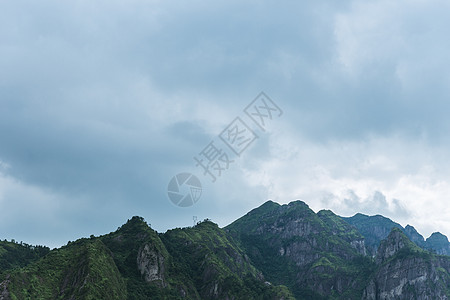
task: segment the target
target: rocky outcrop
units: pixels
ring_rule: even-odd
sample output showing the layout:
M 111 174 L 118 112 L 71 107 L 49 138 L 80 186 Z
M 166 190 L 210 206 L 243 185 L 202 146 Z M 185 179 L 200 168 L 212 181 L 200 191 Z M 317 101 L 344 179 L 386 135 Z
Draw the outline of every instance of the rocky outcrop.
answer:
M 404 228 L 399 224 L 386 217 L 380 215 L 370 216 L 358 213 L 352 217 L 346 218 L 342 218 L 346 221 L 357 228 L 360 233 L 365 237 L 365 244 L 370 255 L 375 256 L 381 241 L 387 237 L 393 228 L 399 228 L 410 240 L 423 249 L 428 250 L 441 255 L 450 255 L 450 244 L 446 236 L 438 232 L 434 233 L 425 241 L 423 236 L 412 226 L 408 225 Z
M 149 244 L 145 244 L 138 252 L 137 261 L 137 267 L 141 274 L 144 278 L 146 282 L 155 282 L 162 285 L 162 286 L 166 286 L 164 275 L 165 275 L 165 263 L 164 256 Z
M 385 239 L 389 234 L 393 228 L 399 228 L 403 229 L 400 224 L 394 222 L 388 218 L 380 215 L 370 216 L 359 213 L 352 217 L 346 218 L 342 218 L 347 222 L 352 225 L 356 227 L 360 233 L 364 236 L 365 241 L 365 245 L 367 249 L 367 253 L 371 255 L 371 256 L 375 256 L 381 241 Z
M 358 254 L 365 256 L 367 255 L 365 240 L 363 236 L 359 232 L 356 227 L 349 224 L 340 217 L 335 214 L 329 210 L 322 210 L 317 213 L 317 215 L 327 226 L 330 229 L 333 236 L 337 236 L 341 238 L 350 244 L 352 248 L 354 248 Z
M 409 225 L 407 225 L 404 230 L 404 232 L 410 240 L 420 247 L 424 247 L 425 241 L 423 236 L 417 232 L 417 231 L 413 226 Z
M 228 226 L 226 229 L 244 245 L 251 259 L 263 273 L 268 280 L 280 284 L 285 284 L 296 290 L 298 298 L 317 298 L 330 296 L 343 297 L 351 290 L 362 290 L 364 286 L 358 260 L 370 260 L 366 255 L 366 250 L 363 237 L 354 226 L 349 224 L 329 210 L 325 210 L 315 213 L 303 201 L 295 201 L 285 205 L 279 205 L 269 201 Z M 295 278 L 284 281 L 280 281 L 281 278 Z
M 0 300 L 11 300 L 10 294 L 9 294 L 8 290 L 8 286 L 10 283 L 9 279 L 7 279 L 2 282 L 0 282 Z
M 379 249 L 376 257 L 376 261 L 379 266 L 376 273 L 364 290 L 362 299 L 374 300 L 377 299 L 383 299 L 387 300 L 394 299 L 424 299 L 447 299 L 448 295 L 447 289 L 450 284 L 450 260 L 444 257 L 437 257 L 432 254 L 421 249 L 411 242 L 400 229 L 393 229 L 387 239 L 382 242 Z
M 394 228 L 391 232 L 387 239 L 382 242 L 378 250 L 376 257 L 376 264 L 380 264 L 386 261 L 398 253 L 402 248 L 409 247 L 414 248 L 409 239 L 403 234 L 401 230 Z
M 380 216 L 371 217 L 360 215 L 353 219 L 369 236 L 369 244 L 377 247 L 376 255 L 366 255 L 366 239 L 357 228 L 329 210 L 323 210 L 316 213 L 301 201 L 295 201 L 287 205 L 280 205 L 269 201 L 222 229 L 207 219 L 193 227 L 171 229 L 162 234 L 155 231 L 140 217 L 134 217 L 116 231 L 103 236 L 70 242 L 65 246 L 33 259 L 25 260 L 19 253 L 31 253 L 14 244 L 8 244 L 13 251 L 0 251 L 0 300 L 25 299 L 107 299 L 117 300 L 128 299 L 287 299 L 292 300 L 294 295 L 299 299 L 445 299 L 450 298 L 450 257 L 437 254 L 447 254 L 448 240 L 443 234 L 435 233 L 426 241 L 411 225 L 404 228 L 388 219 Z M 425 250 L 416 245 L 428 243 L 433 251 Z M 388 228 L 392 229 L 383 241 L 376 241 L 385 234 Z
M 290 293 L 279 293 L 278 285 L 266 285 L 262 273 L 253 266 L 249 258 L 228 233 L 210 221 L 204 220 L 192 228 L 169 230 L 162 236 L 162 240 L 171 256 L 171 263 L 183 268 L 190 271 L 182 278 L 184 286 L 193 279 L 191 291 L 185 288 L 179 292 L 190 299 L 257 299 L 257 297 L 267 299 L 283 299 L 282 295 L 290 295 Z M 255 293 L 254 288 L 260 291 Z M 262 297 L 263 293 L 267 296 Z M 293 299 L 289 297 L 285 299 Z
M 356 239 L 358 240 L 354 240 L 350 241 L 350 245 L 360 254 L 366 256 L 367 254 L 365 243 L 364 239 Z
M 431 263 L 426 259 L 413 257 L 402 259 L 396 259 L 380 267 L 375 277 L 369 284 L 365 290 L 363 295 L 363 299 L 416 299 L 420 300 L 431 299 L 448 299 L 448 294 L 445 287 L 449 285 L 448 278 L 450 269 L 448 263 L 440 260 Z

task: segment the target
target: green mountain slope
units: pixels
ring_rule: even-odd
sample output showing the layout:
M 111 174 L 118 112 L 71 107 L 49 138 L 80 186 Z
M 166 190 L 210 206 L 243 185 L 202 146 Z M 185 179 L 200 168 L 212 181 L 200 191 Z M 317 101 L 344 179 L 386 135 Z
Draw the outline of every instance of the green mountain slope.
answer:
M 41 299 L 179 299 L 294 299 L 286 287 L 266 284 L 262 275 L 251 263 L 248 258 L 231 237 L 215 224 L 209 221 L 203 222 L 192 228 L 175 229 L 163 234 L 159 234 L 150 228 L 142 218 L 135 216 L 115 232 L 99 237 L 93 237 L 72 242 L 62 248 L 53 250 L 43 257 L 21 268 L 5 269 L 3 276 L 0 280 L 0 300 Z
M 327 209 L 315 213 L 301 200 L 282 205 L 269 201 L 222 229 L 208 219 L 192 227 L 178 228 L 157 234 L 141 217 L 133 217 L 114 232 L 98 237 L 84 238 L 51 251 L 47 248 L 9 242 L 0 242 L 0 300 L 43 299 L 77 299 L 129 299 L 226 299 L 230 300 L 249 299 L 273 300 L 302 299 L 444 299 L 450 298 L 450 257 L 440 254 L 434 249 L 445 249 L 448 243 L 447 237 L 437 233 L 432 235 L 427 241 L 411 226 L 404 228 L 392 221 L 381 216 L 372 217 L 360 215 L 350 218 L 342 218 Z M 433 245 L 433 252 L 420 248 L 417 244 Z
M 110 252 L 100 240 L 91 240 L 83 239 L 64 247 L 52 251 L 38 261 L 30 264 L 22 269 L 14 269 L 7 277 L 7 288 L 11 299 L 101 299 L 105 295 L 109 295 L 109 299 L 125 299 L 126 295 L 126 287 L 120 274 L 113 260 Z
M 370 258 L 365 256 L 364 240 L 359 232 L 330 211 L 323 211 L 316 215 L 303 201 L 296 201 L 282 206 L 269 201 L 226 227 L 226 229 L 234 238 L 238 240 L 251 259 L 269 281 L 288 286 L 298 298 L 311 299 L 318 299 L 326 297 L 354 297 L 361 293 L 366 281 L 367 275 L 371 272 L 374 265 Z
M 46 255 L 50 250 L 48 247 L 42 246 L 34 246 L 22 243 L 9 242 L 5 240 L 6 241 L 0 241 L 0 272 L 6 270 L 25 266 L 32 262 L 36 261 L 40 258 Z
M 191 282 L 198 293 L 199 299 L 290 299 L 290 294 L 285 287 L 276 287 L 264 284 L 262 274 L 250 262 L 248 258 L 228 234 L 211 221 L 204 221 L 193 228 L 177 229 L 171 230 L 162 236 L 162 240 L 172 255 L 175 267 L 173 271 L 174 274 L 182 274 L 183 278 L 179 278 L 184 282 Z
M 365 237 L 365 244 L 368 250 L 371 255 L 375 255 L 379 246 L 381 241 L 385 239 L 389 234 L 393 228 L 399 228 L 403 230 L 402 226 L 399 224 L 394 222 L 390 219 L 380 215 L 373 216 L 369 216 L 359 213 L 349 218 L 344 218 L 348 223 L 356 227 L 361 234 Z

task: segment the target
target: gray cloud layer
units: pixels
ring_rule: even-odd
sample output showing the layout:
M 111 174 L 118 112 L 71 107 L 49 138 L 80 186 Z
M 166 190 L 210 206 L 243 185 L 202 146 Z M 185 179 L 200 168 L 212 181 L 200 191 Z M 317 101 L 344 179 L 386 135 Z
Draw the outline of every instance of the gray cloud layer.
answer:
M 356 207 L 368 212 L 376 191 L 382 194 L 392 217 L 412 223 L 427 234 L 437 229 L 450 233 L 445 200 L 448 186 L 449 100 L 449 72 L 448 5 L 445 1 L 417 2 L 400 1 L 342 2 L 323 1 L 278 3 L 270 1 L 168 2 L 135 0 L 126 2 L 112 1 L 90 2 L 22 1 L 0 3 L 0 189 L 0 236 L 58 245 L 79 236 L 111 230 L 133 214 L 143 215 L 160 230 L 190 224 L 191 216 L 208 217 L 224 225 L 270 197 L 285 201 L 302 197 L 316 209 L 330 205 L 339 212 L 354 213 Z M 286 111 L 270 133 L 264 134 L 221 181 L 213 185 L 205 182 L 204 197 L 194 208 L 181 210 L 171 205 L 164 194 L 168 181 L 177 172 L 195 169 L 192 158 L 232 120 L 262 90 L 266 91 Z M 421 211 L 425 202 L 432 203 L 426 213 L 438 213 L 434 224 L 427 223 Z M 348 202 L 347 191 L 353 191 L 360 206 Z

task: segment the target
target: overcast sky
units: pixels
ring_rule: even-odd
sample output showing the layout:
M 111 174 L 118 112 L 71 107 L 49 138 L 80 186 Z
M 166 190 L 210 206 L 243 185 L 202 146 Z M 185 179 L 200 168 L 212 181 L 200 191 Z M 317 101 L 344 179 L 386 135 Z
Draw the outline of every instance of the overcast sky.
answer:
M 199 219 L 209 218 L 223 227 L 269 199 L 283 204 L 299 198 L 316 211 L 326 208 L 346 217 L 357 212 L 386 215 L 403 225 L 410 224 L 426 237 L 436 230 L 450 236 L 450 35 L 450 3 L 444 0 L 354 1 L 95 1 L 0 1 L 0 237 L 55 247 L 84 236 L 104 234 L 113 231 L 133 215 L 141 215 L 158 231 L 192 225 L 194 215 Z M 240 156 L 229 156 L 235 161 L 213 182 L 193 160 L 211 141 L 227 150 L 217 137 L 236 117 L 240 117 L 258 137 Z M 168 183 L 175 174 L 189 172 L 197 176 L 203 187 L 202 197 L 192 207 L 180 208 L 170 202 L 167 193 Z M 282 116 L 274 115 L 266 131 L 254 126 L 243 110 L 263 90 L 283 112 Z

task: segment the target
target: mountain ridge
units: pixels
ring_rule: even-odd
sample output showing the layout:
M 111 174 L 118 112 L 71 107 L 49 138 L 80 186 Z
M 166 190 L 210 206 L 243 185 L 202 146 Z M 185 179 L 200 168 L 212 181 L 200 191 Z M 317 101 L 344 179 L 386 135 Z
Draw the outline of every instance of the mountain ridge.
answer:
M 267 299 L 424 299 L 450 297 L 450 257 L 438 251 L 449 244 L 446 236 L 436 233 L 426 240 L 410 225 L 403 227 L 388 218 L 358 214 L 349 218 L 340 217 L 330 210 L 322 210 L 316 213 L 303 201 L 297 200 L 284 205 L 269 200 L 223 228 L 207 219 L 190 227 L 172 229 L 162 233 L 156 232 L 142 217 L 134 216 L 115 231 L 98 237 L 82 238 L 54 250 L 0 241 L 0 300 L 25 299 Z M 425 247 L 431 244 L 435 249 Z
M 439 232 L 433 233 L 430 237 L 425 240 L 423 236 L 412 226 L 408 224 L 408 225 L 404 227 L 388 218 L 381 215 L 373 215 L 371 216 L 360 213 L 358 213 L 351 217 L 343 217 L 344 220 L 358 228 L 358 229 L 366 238 L 366 243 L 369 251 L 372 255 L 376 255 L 376 249 L 381 241 L 387 237 L 393 228 L 398 228 L 402 230 L 410 240 L 420 247 L 427 250 L 433 251 L 437 254 L 450 255 L 450 243 L 445 235 Z

